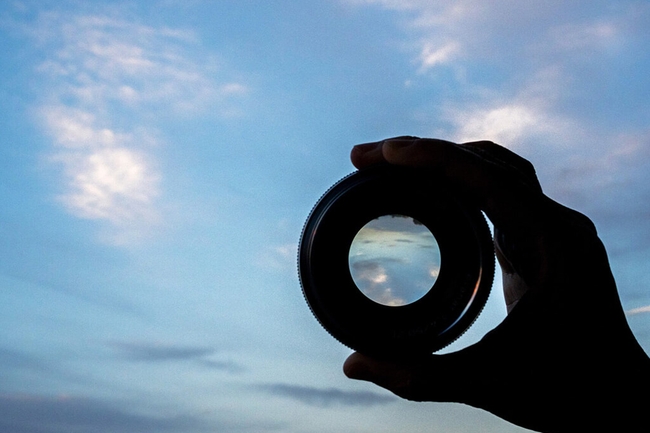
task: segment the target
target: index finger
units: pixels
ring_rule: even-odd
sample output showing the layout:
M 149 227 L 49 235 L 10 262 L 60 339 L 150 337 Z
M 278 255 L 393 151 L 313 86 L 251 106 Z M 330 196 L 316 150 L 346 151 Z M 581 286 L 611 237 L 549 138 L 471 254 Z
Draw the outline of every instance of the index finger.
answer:
M 540 207 L 548 204 L 536 179 L 532 165 L 524 159 L 502 147 L 490 142 L 481 142 L 458 144 L 442 140 L 430 139 L 420 139 L 413 137 L 399 137 L 397 138 L 356 146 L 351 153 L 352 163 L 359 168 L 383 162 L 397 165 L 428 168 L 459 186 L 474 198 L 495 225 L 504 228 L 530 223 L 540 215 Z

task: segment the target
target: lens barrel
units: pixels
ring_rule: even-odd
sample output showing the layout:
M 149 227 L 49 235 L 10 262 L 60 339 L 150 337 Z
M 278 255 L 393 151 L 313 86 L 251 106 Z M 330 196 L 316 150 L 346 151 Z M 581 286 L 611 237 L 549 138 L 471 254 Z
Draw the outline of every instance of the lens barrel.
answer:
M 450 344 L 466 331 L 480 314 L 489 295 L 494 275 L 494 248 L 489 228 L 480 210 L 460 191 L 448 182 L 421 169 L 382 165 L 360 170 L 344 178 L 331 187 L 314 206 L 303 228 L 298 253 L 298 270 L 304 296 L 315 317 L 330 334 L 346 346 L 365 354 L 385 358 L 415 357 L 430 354 Z M 414 302 L 399 306 L 383 305 L 370 299 L 357 287 L 351 274 L 349 260 L 350 247 L 357 233 L 370 221 L 386 215 L 407 216 L 428 228 L 438 244 L 440 269 L 433 285 L 424 296 Z

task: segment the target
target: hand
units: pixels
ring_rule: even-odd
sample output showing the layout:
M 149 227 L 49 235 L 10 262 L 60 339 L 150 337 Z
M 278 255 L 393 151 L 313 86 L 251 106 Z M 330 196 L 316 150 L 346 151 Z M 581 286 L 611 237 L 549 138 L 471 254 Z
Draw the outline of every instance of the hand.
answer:
M 650 383 L 650 361 L 635 339 L 626 322 L 604 248 L 591 221 L 583 215 L 558 204 L 544 195 L 530 163 L 508 150 L 491 142 L 456 144 L 439 140 L 400 137 L 379 142 L 355 146 L 351 154 L 352 163 L 359 168 L 382 162 L 401 166 L 425 167 L 455 183 L 476 201 L 494 225 L 496 254 L 502 269 L 504 293 L 509 313 L 505 320 L 476 344 L 454 353 L 397 363 L 377 360 L 355 352 L 344 364 L 344 373 L 351 378 L 371 381 L 406 399 L 421 401 L 460 402 L 484 409 L 520 426 L 544 432 L 572 432 L 614 428 L 618 431 L 640 431 L 650 399 L 645 390 Z

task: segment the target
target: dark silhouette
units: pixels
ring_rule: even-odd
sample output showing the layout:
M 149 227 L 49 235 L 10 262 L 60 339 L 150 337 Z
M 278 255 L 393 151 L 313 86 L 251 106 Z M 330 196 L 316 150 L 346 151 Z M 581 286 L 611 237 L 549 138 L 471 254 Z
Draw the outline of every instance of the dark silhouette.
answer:
M 418 401 L 458 402 L 484 409 L 517 425 L 542 432 L 614 431 L 621 432 L 647 431 L 646 412 L 650 404 L 650 360 L 639 345 L 627 324 L 605 250 L 591 221 L 583 215 L 565 207 L 545 196 L 530 162 L 491 141 L 457 144 L 439 140 L 399 137 L 394 139 L 355 146 L 351 154 L 352 163 L 359 168 L 382 162 L 404 166 L 425 167 L 455 183 L 476 201 L 494 224 L 496 252 L 502 270 L 505 298 L 509 313 L 505 320 L 476 344 L 454 353 L 396 363 L 378 360 L 356 353 L 350 356 L 343 367 L 349 378 L 371 381 L 406 399 Z

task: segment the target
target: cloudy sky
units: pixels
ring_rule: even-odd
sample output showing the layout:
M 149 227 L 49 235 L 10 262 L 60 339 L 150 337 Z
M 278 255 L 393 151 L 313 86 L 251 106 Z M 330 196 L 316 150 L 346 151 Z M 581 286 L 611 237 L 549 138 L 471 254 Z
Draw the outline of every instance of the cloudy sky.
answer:
M 407 305 L 420 299 L 427 294 L 435 283 L 440 271 L 440 251 L 437 241 L 429 229 L 412 218 L 401 215 L 383 215 L 365 224 L 358 232 L 352 241 L 349 251 L 349 267 L 352 278 L 359 290 L 370 299 L 378 303 L 389 306 Z
M 248 1 L 156 0 L 148 2 L 4 1 L 0 7 L 0 309 L 0 430 L 18 433 L 226 432 L 512 432 L 523 431 L 488 414 L 461 405 L 404 403 L 383 390 L 344 378 L 340 366 L 349 352 L 318 326 L 302 298 L 295 268 L 296 244 L 309 209 L 328 186 L 352 170 L 348 157 L 352 144 L 407 134 L 456 140 L 493 139 L 533 161 L 548 195 L 591 216 L 607 247 L 631 327 L 646 350 L 650 350 L 650 83 L 650 4 L 645 1 L 468 1 L 383 0 Z M 498 284 L 480 321 L 450 351 L 477 339 L 505 315 Z

